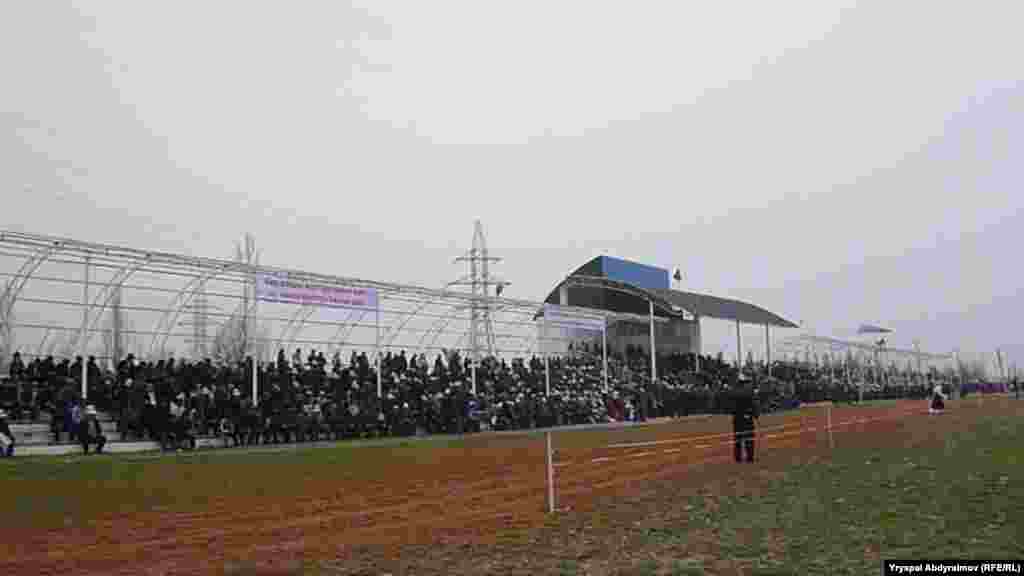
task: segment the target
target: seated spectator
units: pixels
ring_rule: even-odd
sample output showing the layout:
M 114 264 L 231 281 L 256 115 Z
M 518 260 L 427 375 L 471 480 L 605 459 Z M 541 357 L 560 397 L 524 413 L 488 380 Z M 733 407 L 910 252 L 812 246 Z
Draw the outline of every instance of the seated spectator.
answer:
M 8 415 L 5 410 L 0 409 L 0 457 L 13 457 L 15 445 L 15 439 L 13 434 L 10 429 L 7 419 Z

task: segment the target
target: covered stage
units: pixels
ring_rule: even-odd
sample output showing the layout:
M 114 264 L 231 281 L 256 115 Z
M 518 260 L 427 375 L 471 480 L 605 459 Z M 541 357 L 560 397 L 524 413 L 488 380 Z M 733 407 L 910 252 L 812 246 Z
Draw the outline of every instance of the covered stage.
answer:
M 653 349 L 660 355 L 685 354 L 702 354 L 701 320 L 705 318 L 734 322 L 736 326 L 737 350 L 742 350 L 741 325 L 753 325 L 764 327 L 766 335 L 766 358 L 771 359 L 771 328 L 798 328 L 797 324 L 754 304 L 716 296 L 671 289 L 668 270 L 606 256 L 599 256 L 585 263 L 556 285 L 545 300 L 546 304 L 591 309 L 607 318 L 604 337 L 608 353 L 624 354 L 628 348 L 644 350 L 648 355 Z M 593 338 L 593 329 L 541 324 L 540 328 L 543 351 L 554 354 L 565 354 L 568 340 Z

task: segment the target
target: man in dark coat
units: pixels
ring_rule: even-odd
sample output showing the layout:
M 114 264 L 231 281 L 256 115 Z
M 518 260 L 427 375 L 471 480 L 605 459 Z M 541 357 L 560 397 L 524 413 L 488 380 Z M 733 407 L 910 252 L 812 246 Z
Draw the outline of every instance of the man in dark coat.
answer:
M 10 379 L 16 382 L 23 378 L 25 374 L 25 367 L 21 357 L 20 352 L 15 352 L 11 361 L 9 368 Z
M 102 429 L 98 420 L 96 408 L 92 405 L 88 405 L 85 410 L 79 422 L 78 437 L 83 449 L 84 454 L 88 454 L 90 445 L 96 444 L 96 453 L 102 453 L 104 447 L 107 441 L 106 437 L 102 433 Z
M 141 437 L 141 427 L 139 423 L 140 418 L 136 400 L 136 394 L 132 380 L 127 379 L 118 391 L 117 408 L 117 429 L 122 440 L 127 440 L 129 429 Z
M 743 462 L 744 449 L 746 453 L 746 462 L 753 462 L 755 458 L 755 450 L 756 422 L 759 418 L 760 414 L 759 406 L 751 385 L 747 380 L 745 375 L 741 374 L 736 382 L 732 396 L 733 423 L 735 443 L 734 448 L 735 462 Z

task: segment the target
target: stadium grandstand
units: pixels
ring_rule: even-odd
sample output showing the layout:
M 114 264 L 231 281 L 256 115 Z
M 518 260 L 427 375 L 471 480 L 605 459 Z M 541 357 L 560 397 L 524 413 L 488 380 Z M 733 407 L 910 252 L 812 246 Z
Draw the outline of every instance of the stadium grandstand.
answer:
M 764 406 L 774 411 L 824 399 L 884 398 L 925 398 L 934 383 L 959 387 L 964 381 L 954 370 L 920 366 L 885 367 L 885 378 L 859 357 L 841 358 L 842 372 L 830 362 L 772 359 L 768 350 L 764 362 L 729 363 L 702 350 L 700 328 L 703 317 L 788 330 L 795 324 L 755 304 L 670 289 L 668 271 L 604 256 L 591 260 L 563 279 L 542 302 L 502 298 L 500 282 L 472 277 L 473 293 L 375 282 L 261 266 L 248 248 L 232 260 L 201 258 L 6 231 L 0 235 L 0 272 L 3 276 L 0 404 L 14 433 L 17 453 L 65 453 L 85 449 L 103 435 L 108 450 L 122 451 L 301 442 L 388 435 L 407 436 L 644 420 L 722 411 L 719 392 L 742 372 L 758 380 Z M 489 259 L 475 247 L 470 260 Z

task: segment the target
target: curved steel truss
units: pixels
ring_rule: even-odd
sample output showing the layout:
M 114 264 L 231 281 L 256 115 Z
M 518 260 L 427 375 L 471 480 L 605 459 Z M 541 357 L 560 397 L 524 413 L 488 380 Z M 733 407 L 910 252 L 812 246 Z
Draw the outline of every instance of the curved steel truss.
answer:
M 70 350 L 111 360 L 108 342 L 113 338 L 124 338 L 115 349 L 146 357 L 171 355 L 188 357 L 180 348 L 198 336 L 179 329 L 185 314 L 200 314 L 212 324 L 221 323 L 220 334 L 242 314 L 251 325 L 249 339 L 260 344 L 251 351 L 267 359 L 279 349 L 319 348 L 328 353 L 346 347 L 368 351 L 410 349 L 421 353 L 431 350 L 467 350 L 471 310 L 480 307 L 482 298 L 490 311 L 495 355 L 520 356 L 536 352 L 538 336 L 535 315 L 545 306 L 541 302 L 468 293 L 445 288 L 437 289 L 352 278 L 263 265 L 255 266 L 224 259 L 206 258 L 32 234 L 0 231 L 0 285 L 3 289 L 2 307 L 6 347 L 13 351 L 23 342 L 22 355 L 42 354 L 47 343 L 63 343 L 63 354 Z M 285 274 L 291 280 L 325 288 L 359 288 L 376 290 L 379 304 L 376 308 L 331 309 L 250 299 L 248 309 L 242 304 L 260 274 Z M 568 314 L 600 318 L 601 312 L 575 307 L 558 307 Z M 125 317 L 124 325 L 114 329 L 104 320 L 116 313 Z M 198 294 L 211 302 L 209 309 L 195 309 Z M 213 343 L 215 336 L 201 336 Z

